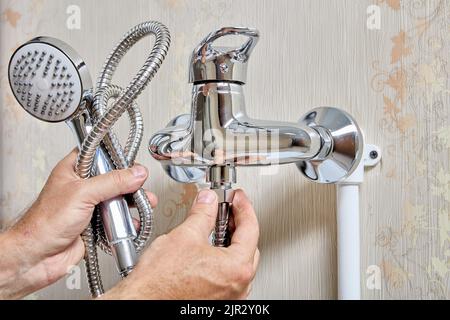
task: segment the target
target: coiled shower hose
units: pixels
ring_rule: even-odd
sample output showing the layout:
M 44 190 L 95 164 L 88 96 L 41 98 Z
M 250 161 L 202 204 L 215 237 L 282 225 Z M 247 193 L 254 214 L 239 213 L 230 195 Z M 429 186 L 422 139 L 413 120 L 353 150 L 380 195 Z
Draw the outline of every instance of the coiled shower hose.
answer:
M 146 87 L 160 67 L 168 51 L 170 44 L 170 35 L 168 29 L 162 23 L 151 21 L 139 24 L 125 34 L 107 59 L 98 78 L 92 111 L 95 123 L 81 146 L 76 165 L 76 171 L 81 178 L 85 179 L 90 177 L 96 151 L 100 144 L 104 144 L 117 169 L 129 168 L 133 163 L 142 138 L 143 126 L 141 114 L 134 101 Z M 110 254 L 110 249 L 105 238 L 97 216 L 82 234 L 86 249 L 85 254 L 86 271 L 91 294 L 96 297 L 104 293 L 99 267 L 96 246 L 98 245 Z M 124 90 L 111 84 L 113 75 L 120 61 L 126 53 L 134 44 L 147 35 L 155 35 L 155 41 L 154 46 L 144 64 L 130 83 Z M 144 190 L 140 189 L 132 195 L 140 216 L 140 228 L 138 237 L 133 241 L 138 252 L 144 247 L 151 234 L 152 228 L 152 210 Z M 125 111 L 128 111 L 131 127 L 126 145 L 123 149 L 117 138 L 111 130 L 112 127 Z M 111 98 L 116 98 L 111 107 L 106 106 Z

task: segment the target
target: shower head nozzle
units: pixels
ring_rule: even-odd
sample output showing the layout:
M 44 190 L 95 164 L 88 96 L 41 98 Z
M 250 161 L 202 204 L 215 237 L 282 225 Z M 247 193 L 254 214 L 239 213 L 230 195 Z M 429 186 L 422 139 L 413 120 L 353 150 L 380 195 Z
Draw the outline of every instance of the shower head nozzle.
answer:
M 87 68 L 84 62 L 72 47 L 57 39 L 48 37 L 37 37 L 20 46 L 11 57 L 8 73 L 10 86 L 17 101 L 28 113 L 41 120 L 49 122 L 60 122 L 71 118 L 76 114 L 87 92 L 92 89 L 92 82 Z

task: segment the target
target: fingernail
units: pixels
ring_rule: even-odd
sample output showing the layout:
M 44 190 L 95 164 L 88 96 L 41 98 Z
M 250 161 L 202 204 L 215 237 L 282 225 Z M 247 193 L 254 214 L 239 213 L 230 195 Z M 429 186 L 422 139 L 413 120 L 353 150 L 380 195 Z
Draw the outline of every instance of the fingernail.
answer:
M 210 190 L 204 190 L 200 191 L 197 197 L 197 203 L 206 204 L 212 204 L 215 200 L 217 196 L 216 196 L 215 192 L 214 192 Z
M 132 166 L 131 170 L 133 174 L 136 178 L 141 178 L 146 177 L 147 173 L 147 171 L 145 167 L 138 165 L 137 165 L 133 167 Z

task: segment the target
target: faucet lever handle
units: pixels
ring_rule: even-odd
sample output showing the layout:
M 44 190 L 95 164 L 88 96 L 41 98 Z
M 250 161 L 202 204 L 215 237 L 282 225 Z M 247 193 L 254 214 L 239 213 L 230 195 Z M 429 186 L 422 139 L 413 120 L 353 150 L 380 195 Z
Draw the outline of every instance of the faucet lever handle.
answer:
M 253 49 L 256 45 L 259 39 L 259 33 L 257 29 L 250 28 L 236 27 L 225 27 L 220 29 L 209 34 L 202 42 L 199 49 L 202 52 L 208 51 L 206 52 L 218 51 L 219 54 L 229 54 L 233 55 L 235 59 L 241 62 L 245 62 L 249 57 Z M 234 49 L 229 47 L 225 48 L 229 50 L 228 52 L 220 52 L 217 48 L 213 49 L 212 46 L 213 42 L 220 38 L 232 35 L 236 35 L 247 36 L 248 40 L 244 44 L 239 47 Z
M 224 27 L 207 35 L 196 48 L 193 53 L 191 59 L 191 65 L 189 78 L 191 83 L 210 81 L 229 81 L 245 83 L 246 77 L 247 63 L 251 53 L 258 42 L 259 36 L 258 30 L 252 28 L 236 27 Z M 248 38 L 242 45 L 236 48 L 230 47 L 214 47 L 213 43 L 220 38 L 231 35 L 244 36 Z

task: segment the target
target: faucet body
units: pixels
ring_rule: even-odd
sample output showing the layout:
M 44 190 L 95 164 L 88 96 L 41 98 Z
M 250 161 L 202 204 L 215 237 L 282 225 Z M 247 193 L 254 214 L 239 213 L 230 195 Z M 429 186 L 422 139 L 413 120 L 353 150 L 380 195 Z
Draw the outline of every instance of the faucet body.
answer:
M 352 173 L 361 161 L 363 150 L 363 137 L 359 128 L 351 116 L 339 109 L 332 107 L 323 107 L 312 109 L 297 122 L 285 122 L 251 119 L 246 112 L 244 94 L 247 66 L 250 55 L 260 36 L 255 29 L 241 28 L 223 28 L 209 34 L 195 49 L 191 57 L 189 78 L 193 85 L 192 94 L 191 113 L 181 115 L 170 121 L 166 128 L 159 131 L 152 136 L 149 143 L 149 150 L 152 156 L 160 162 L 170 177 L 179 182 L 208 182 L 219 198 L 218 216 L 213 236 L 213 244 L 217 246 L 225 246 L 229 245 L 228 220 L 232 210 L 233 185 L 236 181 L 236 168 L 240 166 L 261 166 L 294 163 L 305 176 L 314 181 L 324 183 L 333 183 L 343 180 Z M 230 35 L 239 35 L 247 37 L 247 41 L 239 48 L 217 47 L 212 44 L 219 38 Z
M 192 94 L 192 107 L 190 116 L 183 115 L 181 121 L 174 121 L 175 125 L 166 128 L 153 135 L 150 141 L 149 149 L 152 155 L 164 165 L 191 166 L 199 168 L 206 168 L 214 166 L 249 166 L 282 164 L 315 158 L 330 139 L 325 131 L 319 132 L 314 128 L 294 123 L 259 120 L 249 118 L 246 112 L 243 88 L 243 84 L 228 82 L 208 82 L 206 83 L 194 84 Z

